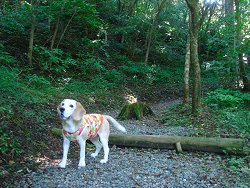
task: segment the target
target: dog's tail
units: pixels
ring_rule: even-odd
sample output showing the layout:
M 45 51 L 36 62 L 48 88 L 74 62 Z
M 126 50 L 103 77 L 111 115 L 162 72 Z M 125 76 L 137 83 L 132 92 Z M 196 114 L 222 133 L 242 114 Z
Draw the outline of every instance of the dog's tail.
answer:
M 126 131 L 125 127 L 124 127 L 113 118 L 111 116 L 105 115 L 106 118 L 108 122 L 114 126 L 116 128 L 121 131 L 125 133 Z

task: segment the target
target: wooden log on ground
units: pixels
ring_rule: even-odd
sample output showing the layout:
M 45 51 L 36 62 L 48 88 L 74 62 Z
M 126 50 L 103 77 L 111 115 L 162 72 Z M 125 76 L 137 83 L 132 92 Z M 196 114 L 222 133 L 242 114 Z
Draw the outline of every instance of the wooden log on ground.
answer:
M 183 151 L 200 151 L 217 153 L 228 154 L 243 154 L 243 150 L 244 142 L 242 139 L 227 138 L 223 138 L 191 137 L 178 136 L 152 135 L 143 135 L 111 134 L 109 139 L 109 143 L 116 145 L 122 146 L 141 147 L 151 148 L 170 149 L 176 149 L 176 143 L 180 143 Z
M 109 139 L 109 144 L 120 146 L 133 147 L 149 148 L 170 149 L 176 149 L 177 146 L 181 146 L 181 150 L 186 151 L 200 151 L 217 153 L 226 154 L 232 154 L 243 155 L 243 149 L 244 143 L 243 139 L 227 138 L 217 138 L 209 137 L 211 138 L 203 137 L 191 137 L 177 136 L 155 135 L 139 135 L 119 134 L 115 134 L 111 133 Z M 62 129 L 52 129 L 52 133 L 58 135 L 62 135 Z

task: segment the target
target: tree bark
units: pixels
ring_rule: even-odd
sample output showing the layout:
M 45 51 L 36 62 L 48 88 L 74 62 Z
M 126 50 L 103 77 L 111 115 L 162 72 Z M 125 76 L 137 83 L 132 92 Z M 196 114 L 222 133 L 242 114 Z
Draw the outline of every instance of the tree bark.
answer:
M 229 14 L 234 15 L 232 14 L 234 11 L 234 6 L 233 6 L 234 4 L 234 0 L 225 0 L 225 15 L 231 15 Z
M 36 23 L 34 12 L 34 8 L 33 1 L 31 1 L 31 7 L 32 5 L 31 10 L 32 8 L 31 17 L 31 23 L 30 36 L 29 43 L 28 52 L 27 56 L 28 54 L 28 61 L 30 66 L 32 66 L 33 62 L 32 63 L 33 51 L 34 36 L 35 30 L 35 21 Z
M 67 29 L 71 22 L 73 18 L 77 12 L 77 10 L 75 10 L 75 12 L 73 14 L 65 27 L 61 36 L 56 47 L 57 49 L 59 46 L 61 41 L 65 34 Z
M 190 11 L 190 15 L 191 20 L 190 25 L 190 53 L 191 67 L 193 71 L 193 85 L 192 104 L 192 111 L 193 115 L 197 114 L 200 108 L 201 104 L 201 83 L 200 68 L 198 56 L 198 33 L 199 17 L 198 0 L 186 0 L 188 7 Z
M 203 137 L 191 137 L 177 136 L 155 135 L 138 135 L 120 134 L 116 134 L 110 133 L 109 144 L 112 144 L 120 146 L 135 147 L 149 148 L 170 149 L 177 149 L 180 151 L 180 145 L 182 150 L 187 151 L 198 151 L 211 152 L 225 154 L 243 154 L 244 141 L 242 139 L 226 138 L 217 138 L 219 137 L 214 138 L 210 137 L 211 138 Z M 57 135 L 62 135 L 62 129 L 54 128 L 51 133 Z M 178 146 L 179 148 L 175 148 Z
M 62 6 L 56 22 L 55 28 L 51 42 L 50 50 L 52 50 L 54 46 L 55 42 L 59 27 L 61 14 L 63 13 L 65 2 L 64 2 L 63 6 Z
M 184 82 L 183 95 L 184 93 L 183 100 L 183 104 L 185 105 L 189 103 L 189 80 L 190 64 L 190 39 L 188 34 L 186 47 L 185 64 L 184 78 Z
M 58 17 L 55 28 L 51 42 L 50 49 L 51 51 L 53 49 L 55 42 L 55 41 L 58 31 L 60 20 L 60 18 Z

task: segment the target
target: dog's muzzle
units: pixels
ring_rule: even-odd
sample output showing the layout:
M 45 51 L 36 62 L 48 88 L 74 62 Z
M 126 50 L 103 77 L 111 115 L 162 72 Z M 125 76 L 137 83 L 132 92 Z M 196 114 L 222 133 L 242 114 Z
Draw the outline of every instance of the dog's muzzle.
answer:
M 67 117 L 65 117 L 63 113 L 64 113 L 65 109 L 65 108 L 62 107 L 58 110 L 62 113 L 59 113 L 59 117 L 63 120 L 67 119 Z
M 65 110 L 66 109 L 62 107 L 59 109 L 62 114 Z
M 60 119 L 64 120 L 68 119 L 62 114 L 63 113 L 59 114 Z

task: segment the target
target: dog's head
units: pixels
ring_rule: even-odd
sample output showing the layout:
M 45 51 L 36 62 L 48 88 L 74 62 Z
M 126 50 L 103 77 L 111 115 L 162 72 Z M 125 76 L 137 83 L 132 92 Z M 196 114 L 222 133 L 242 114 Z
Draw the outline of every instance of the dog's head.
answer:
M 86 115 L 86 111 L 80 103 L 74 100 L 70 99 L 64 99 L 59 105 L 57 108 L 57 110 L 58 114 L 61 119 L 62 120 L 66 120 L 70 118 L 71 118 L 75 121 L 80 121 L 82 118 L 85 113 Z

